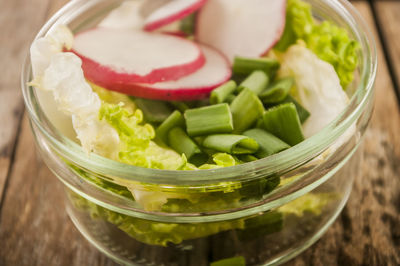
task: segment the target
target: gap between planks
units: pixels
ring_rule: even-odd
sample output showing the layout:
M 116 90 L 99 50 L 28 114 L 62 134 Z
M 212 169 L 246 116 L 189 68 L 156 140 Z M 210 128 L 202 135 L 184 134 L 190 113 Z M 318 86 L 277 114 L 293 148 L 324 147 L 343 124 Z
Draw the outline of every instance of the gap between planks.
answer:
M 381 15 L 377 9 L 378 2 L 395 2 L 399 0 L 390 1 L 388 0 L 382 1 L 368 0 L 377 31 L 380 43 L 381 43 L 384 56 L 388 67 L 388 71 L 390 76 L 397 99 L 397 101 L 400 105 L 400 87 L 399 78 L 396 74 L 396 70 L 394 65 L 395 65 L 390 54 L 390 47 L 388 43 L 390 41 L 386 41 L 385 34 L 384 29 L 383 31 L 381 20 L 382 22 Z M 393 35 L 388 37 L 394 37 Z

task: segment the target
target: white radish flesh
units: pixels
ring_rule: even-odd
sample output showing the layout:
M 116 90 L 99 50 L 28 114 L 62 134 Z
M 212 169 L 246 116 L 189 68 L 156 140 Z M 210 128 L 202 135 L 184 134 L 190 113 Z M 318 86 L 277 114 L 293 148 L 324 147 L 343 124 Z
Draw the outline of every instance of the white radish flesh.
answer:
M 282 35 L 285 26 L 286 0 L 208 0 L 199 13 L 197 19 L 196 38 L 199 42 L 207 44 L 216 48 L 223 52 L 229 59 L 232 62 L 235 56 L 250 57 L 258 57 L 267 53 L 279 40 Z
M 162 6 L 150 14 L 145 20 L 145 24 L 144 29 L 148 31 L 152 31 L 178 20 L 179 20 L 191 14 L 201 8 L 208 0 L 174 0 Z
M 180 79 L 176 81 L 162 82 L 154 84 L 117 84 L 114 86 L 107 88 L 112 90 L 139 97 L 161 100 L 197 100 L 207 97 L 211 91 L 231 78 L 231 70 L 230 65 L 226 58 L 221 53 L 214 49 L 203 45 L 201 47 L 206 59 L 206 64 L 196 72 Z
M 152 33 L 126 29 L 116 29 L 97 28 L 78 34 L 75 38 L 73 50 L 83 61 L 83 68 L 86 78 L 96 84 L 106 87 L 116 83 L 135 83 L 139 82 L 150 83 L 172 80 L 176 80 L 194 72 L 204 65 L 204 57 L 198 45 L 188 40 L 171 35 Z

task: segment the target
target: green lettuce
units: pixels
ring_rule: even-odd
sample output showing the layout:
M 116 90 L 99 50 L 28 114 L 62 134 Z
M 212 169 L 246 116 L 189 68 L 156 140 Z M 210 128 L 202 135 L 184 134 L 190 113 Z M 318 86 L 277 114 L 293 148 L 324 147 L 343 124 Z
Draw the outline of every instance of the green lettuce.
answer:
M 224 259 L 217 261 L 211 263 L 210 266 L 246 266 L 246 262 L 244 257 L 242 256 L 238 256 L 240 257 L 236 257 Z
M 187 240 L 210 236 L 224 231 L 235 230 L 240 240 L 250 240 L 260 236 L 278 232 L 283 230 L 284 220 L 287 215 L 295 215 L 301 218 L 306 211 L 315 215 L 320 215 L 324 207 L 331 202 L 338 199 L 338 195 L 331 193 L 309 193 L 273 211 L 266 212 L 260 215 L 233 220 L 216 222 L 189 224 L 167 223 L 147 220 L 129 216 L 115 212 L 100 206 L 80 196 L 73 192 L 69 193 L 70 200 L 77 210 L 84 211 L 93 219 L 100 219 L 108 222 L 114 225 L 134 239 L 145 244 L 161 246 L 167 246 L 170 244 L 179 244 L 184 241 Z M 178 199 L 169 199 L 171 200 L 162 207 L 171 211 L 178 212 L 186 208 L 192 208 L 191 204 L 186 204 Z M 233 194 L 230 198 L 218 197 L 216 196 L 209 199 L 205 204 L 219 207 L 232 200 L 237 200 L 241 197 L 235 197 Z M 107 187 L 106 183 L 101 183 L 101 186 Z M 113 191 L 118 193 L 118 189 Z M 196 207 L 195 211 L 200 211 Z
M 339 195 L 332 193 L 308 193 L 296 199 L 287 204 L 283 205 L 282 207 L 278 208 L 278 211 L 286 215 L 293 214 L 299 217 L 303 216 L 305 212 L 309 212 L 317 216 L 320 215 L 326 205 L 333 201 L 338 199 Z
M 155 129 L 149 124 L 143 123 L 143 112 L 139 109 L 132 111 L 127 108 L 125 108 L 123 104 L 115 104 L 103 103 L 100 109 L 99 119 L 107 121 L 118 133 L 120 140 L 119 155 L 118 153 L 119 161 L 128 164 L 148 168 L 168 170 L 175 170 L 181 168 L 185 162 L 180 155 L 170 149 L 158 145 L 152 141 L 155 136 Z
M 69 163 L 67 163 L 73 172 L 82 178 L 88 181 L 96 186 L 101 189 L 126 198 L 129 199 L 133 200 L 134 199 L 131 192 L 124 186 L 119 185 L 101 178 L 95 176 Z
M 300 0 L 288 0 L 287 4 L 286 21 L 285 29 L 282 37 L 274 49 L 283 52 L 291 45 L 301 40 L 305 42 L 307 47 L 311 50 L 321 59 L 333 65 L 338 75 L 341 82 L 341 86 L 345 89 L 350 84 L 354 78 L 354 72 L 357 66 L 358 62 L 357 52 L 359 48 L 359 44 L 355 41 L 351 40 L 346 29 L 338 27 L 331 22 L 327 21 L 320 23 L 315 21 L 312 15 L 311 5 Z
M 185 155 L 179 155 L 174 151 L 153 141 L 155 137 L 155 131 L 152 125 L 144 123 L 142 110 L 138 109 L 132 110 L 132 106 L 126 108 L 124 103 L 119 104 L 103 103 L 100 109 L 99 119 L 107 121 L 117 132 L 120 139 L 119 156 L 119 161 L 128 164 L 147 168 L 167 170 L 186 170 L 213 169 L 232 166 L 239 164 L 240 162 L 230 155 L 225 153 L 216 153 L 211 156 L 213 163 L 203 165 L 198 168 L 187 161 Z
M 71 192 L 70 194 L 70 198 L 75 207 L 86 212 L 94 219 L 102 219 L 116 226 L 130 236 L 140 242 L 151 245 L 166 246 L 171 243 L 174 244 L 179 244 L 185 240 L 194 239 L 209 236 L 224 231 L 236 229 L 244 229 L 245 225 L 245 221 L 241 219 L 229 221 L 192 224 L 188 224 L 166 223 L 147 220 L 142 219 L 129 216 L 112 211 L 95 204 L 76 194 Z

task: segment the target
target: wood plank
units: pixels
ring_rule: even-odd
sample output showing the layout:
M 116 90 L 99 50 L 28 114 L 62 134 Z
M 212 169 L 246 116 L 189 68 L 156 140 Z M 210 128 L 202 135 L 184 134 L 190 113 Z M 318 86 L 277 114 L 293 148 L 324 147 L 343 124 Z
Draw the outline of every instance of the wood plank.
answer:
M 63 187 L 35 153 L 34 143 L 26 114 L 23 120 L 14 163 L 9 174 L 10 157 L 18 123 L 20 119 L 23 108 L 18 77 L 23 60 L 29 48 L 29 43 L 45 20 L 69 0 L 16 0 L 12 1 L 0 0 L 0 30 L 7 33 L 3 37 L 7 40 L 0 50 L 0 56 L 6 60 L 0 61 L 0 69 L 6 70 L 6 79 L 2 79 L 0 86 L 0 123 L 8 127 L 0 127 L 0 199 L 6 175 L 10 175 L 8 189 L 5 194 L 4 203 L 0 215 L 0 265 L 115 265 L 112 261 L 103 256 L 82 237 L 68 218 L 63 206 Z M 24 25 L 23 29 L 15 32 L 19 25 Z M 5 65 L 14 62 L 10 67 Z
M 16 137 L 23 107 L 20 97 L 19 93 L 14 90 L 3 89 L 4 87 L 0 84 L 0 113 L 2 114 L 0 117 L 0 125 L 4 125 L 0 127 L 0 207 L 1 204 L 3 193 L 8 175 L 14 149 Z M 9 87 L 16 85 L 14 84 Z
M 23 108 L 19 81 L 20 69 L 34 35 L 49 15 L 65 4 L 68 0 L 0 0 L 0 37 L 1 47 L 0 52 L 2 76 L 0 83 L 0 153 L 0 198 L 1 200 L 6 177 L 10 174 L 10 181 L 5 199 L 4 208 L 0 215 L 0 265 L 115 265 L 109 260 L 103 256 L 81 237 L 72 224 L 64 211 L 57 211 L 58 207 L 63 205 L 62 187 L 42 162 L 37 157 L 28 121 L 26 116 L 23 123 L 14 165 L 10 167 L 11 157 Z
M 400 23 L 400 19 L 399 15 L 400 11 L 400 1 L 374 1 L 373 5 L 376 12 L 377 21 L 383 37 L 392 69 L 393 77 L 396 83 L 396 87 L 398 91 L 398 96 L 400 96 L 400 29 L 399 27 Z
M 18 265 L 22 266 L 61 265 L 70 266 L 93 265 L 115 265 L 114 263 L 102 255 L 83 238 L 69 219 L 64 207 L 63 186 L 48 169 L 36 154 L 34 144 L 27 117 L 25 116 L 23 121 L 21 133 L 16 154 L 16 158 L 5 199 L 1 215 L 0 238 L 1 245 L 0 252 L 0 265 Z
M 0 207 L 4 188 L 9 171 L 11 160 L 15 145 L 15 141 L 23 110 L 23 105 L 21 97 L 21 92 L 19 80 L 20 70 L 26 55 L 30 40 L 34 37 L 35 32 L 43 21 L 47 11 L 49 1 L 39 0 L 28 1 L 26 0 L 16 0 L 12 1 L 4 0 L 0 0 L 0 9 L 1 13 L 0 18 L 0 41 L 1 45 L 0 54 L 0 67 L 1 71 L 0 88 L 0 181 Z
M 400 231 L 398 226 L 400 222 L 400 182 L 399 178 L 400 168 L 400 137 L 398 133 L 400 126 L 399 108 L 395 97 L 394 90 L 382 52 L 382 45 L 378 42 L 379 68 L 376 83 L 376 99 L 375 112 L 372 119 L 370 128 L 366 135 L 364 149 L 364 158 L 361 169 L 361 173 L 356 179 L 352 193 L 348 203 L 340 217 L 320 241 L 287 265 L 400 265 Z M 366 20 L 378 40 L 378 37 L 369 5 L 365 2 L 356 2 L 354 4 Z

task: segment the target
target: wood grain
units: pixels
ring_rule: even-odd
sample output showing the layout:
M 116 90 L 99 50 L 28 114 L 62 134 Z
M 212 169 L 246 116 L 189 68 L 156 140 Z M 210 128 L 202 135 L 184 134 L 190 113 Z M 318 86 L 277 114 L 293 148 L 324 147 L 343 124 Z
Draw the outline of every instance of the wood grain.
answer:
M 35 33 L 39 28 L 46 16 L 49 1 L 43 0 L 34 0 L 30 1 L 24 0 L 15 0 L 11 1 L 5 0 L 0 0 L 0 44 L 0 68 L 1 72 L 0 85 L 0 183 L 0 207 L 5 184 L 9 171 L 16 140 L 17 132 L 21 119 L 21 115 L 23 111 L 23 105 L 19 80 L 20 70 L 28 50 L 30 40 L 33 38 Z
M 5 71 L 7 77 L 0 82 L 0 122 L 10 126 L 4 128 L 0 127 L 0 149 L 5 144 L 7 150 L 4 162 L 7 170 L 3 166 L 0 151 L 0 199 L 5 176 L 10 176 L 0 215 L 0 265 L 69 265 L 73 266 L 88 265 L 112 266 L 116 264 L 104 256 L 88 243 L 73 226 L 62 207 L 63 203 L 63 189 L 61 184 L 51 173 L 35 153 L 33 141 L 27 117 L 23 119 L 14 161 L 12 167 L 8 167 L 17 133 L 18 118 L 3 120 L 4 115 L 16 113 L 19 118 L 22 110 L 18 83 L 19 65 L 14 65 Z M 364 160 L 348 204 L 339 218 L 322 239 L 287 265 L 400 265 L 400 182 L 399 178 L 400 170 L 400 113 L 396 100 L 393 87 L 383 55 L 381 45 L 378 43 L 380 65 L 376 85 L 376 106 L 370 129 L 366 135 L 365 144 Z M 0 49 L 0 55 L 8 59 L 0 61 L 1 69 L 5 69 L 7 62 L 15 62 L 21 60 L 31 38 L 45 17 L 67 0 L 0 0 L 0 29 L 4 29 L 11 38 L 6 47 L 7 53 Z M 373 18 L 368 3 L 358 0 L 355 4 L 376 34 Z M 6 26 L 23 24 L 25 28 L 15 35 Z M 400 46 L 393 48 L 400 54 Z M 25 16 L 14 14 L 25 11 Z M 31 17 L 26 14 L 36 14 Z
M 83 238 L 70 221 L 64 208 L 63 186 L 47 168 L 36 154 L 34 144 L 27 117 L 25 116 L 23 122 L 16 155 L 16 161 L 10 179 L 1 216 L 0 237 L 1 241 L 0 256 L 0 265 L 25 265 L 29 266 L 40 265 L 66 265 L 70 266 L 93 265 L 115 265 L 109 260 L 103 256 Z
M 400 1 L 375 1 L 373 5 L 376 12 L 377 22 L 382 32 L 383 40 L 387 49 L 387 53 L 392 67 L 394 80 L 397 86 L 396 87 L 398 91 L 398 95 L 400 95 L 400 34 L 400 15 Z

